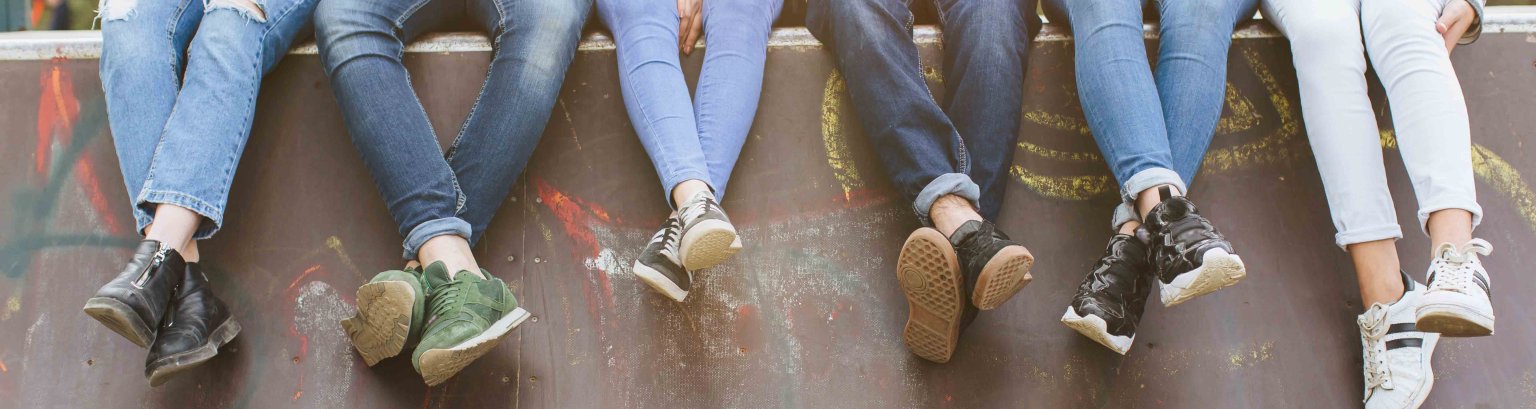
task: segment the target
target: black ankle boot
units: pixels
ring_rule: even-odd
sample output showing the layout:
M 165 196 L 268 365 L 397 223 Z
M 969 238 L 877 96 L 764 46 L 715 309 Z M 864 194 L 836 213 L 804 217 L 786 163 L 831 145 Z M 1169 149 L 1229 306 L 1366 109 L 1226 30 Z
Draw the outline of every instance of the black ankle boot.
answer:
M 225 304 L 214 295 L 198 263 L 187 263 L 185 270 L 185 278 L 151 348 L 147 359 L 146 374 L 152 386 L 159 386 L 175 374 L 197 366 L 216 356 L 220 347 L 232 340 L 241 330 L 240 325 L 234 320 Z
M 146 347 L 155 339 L 157 330 L 177 287 L 182 284 L 185 264 L 181 256 L 167 245 L 155 240 L 144 240 L 138 247 L 129 263 L 118 276 L 99 289 L 95 296 L 89 299 L 83 309 L 85 313 L 140 347 Z

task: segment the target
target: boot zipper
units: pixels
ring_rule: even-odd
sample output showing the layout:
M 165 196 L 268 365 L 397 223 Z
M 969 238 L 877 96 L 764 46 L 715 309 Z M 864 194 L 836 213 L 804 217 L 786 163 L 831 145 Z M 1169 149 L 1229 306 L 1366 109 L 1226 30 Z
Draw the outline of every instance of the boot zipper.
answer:
M 141 289 L 145 288 L 143 286 L 147 281 L 152 270 L 162 263 L 169 249 L 166 245 L 162 244 L 155 254 L 150 262 L 144 266 L 138 277 L 131 284 L 136 288 Z

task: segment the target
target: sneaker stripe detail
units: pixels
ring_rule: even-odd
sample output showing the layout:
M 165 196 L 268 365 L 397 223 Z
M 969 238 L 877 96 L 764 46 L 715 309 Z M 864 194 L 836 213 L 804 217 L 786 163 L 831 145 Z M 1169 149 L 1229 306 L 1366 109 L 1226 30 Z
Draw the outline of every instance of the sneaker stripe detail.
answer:
M 1491 298 L 1491 289 L 1487 279 L 1483 274 L 1477 272 L 1473 272 L 1472 276 L 1477 285 Z
M 1412 322 L 1394 324 L 1389 327 L 1387 334 L 1392 334 L 1404 332 L 1417 332 L 1416 324 Z
M 1400 339 L 1393 340 L 1385 342 L 1386 350 L 1391 350 L 1409 347 L 1422 347 L 1423 342 L 1423 338 L 1402 338 Z

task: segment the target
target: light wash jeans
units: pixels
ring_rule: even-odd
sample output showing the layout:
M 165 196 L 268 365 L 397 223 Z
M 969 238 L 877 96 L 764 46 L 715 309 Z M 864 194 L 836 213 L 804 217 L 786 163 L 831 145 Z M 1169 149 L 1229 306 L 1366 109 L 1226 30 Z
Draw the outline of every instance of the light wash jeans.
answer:
M 1132 205 L 1138 192 L 1160 185 L 1171 185 L 1184 193 L 1196 174 L 1217 127 L 1224 103 L 1228 54 L 1235 25 L 1254 16 L 1258 0 L 1045 0 L 1045 9 L 1053 21 L 1068 21 L 1074 32 L 1076 77 L 1081 106 L 1105 160 L 1121 186 L 1123 204 L 1117 208 L 1113 223 L 1114 228 L 1137 218 Z M 1148 59 L 1143 32 L 1143 9 L 1155 7 L 1159 23 L 1158 62 L 1154 72 Z
M 782 8 L 782 0 L 706 0 L 702 5 L 705 47 L 703 67 L 696 86 L 696 94 L 692 99 L 680 65 L 679 48 L 679 17 L 676 0 L 597 0 L 597 7 L 601 17 L 614 36 L 623 99 L 634 128 L 651 159 L 661 180 L 667 202 L 672 205 L 671 190 L 686 180 L 699 180 L 711 186 L 718 197 L 723 198 L 732 171 L 747 138 L 761 95 L 768 40 L 773 21 Z
M 995 220 L 1000 211 L 1020 125 L 1026 68 L 1031 42 L 1040 27 L 1035 0 L 933 0 L 943 31 L 944 101 L 936 101 L 927 86 L 920 63 L 918 47 L 913 43 L 911 0 L 809 0 L 806 27 L 828 48 L 847 82 L 850 104 L 897 191 L 912 204 L 920 223 L 930 225 L 929 210 L 936 200 L 948 194 L 969 200 L 985 218 Z
M 1434 27 L 1442 9 L 1448 0 L 1264 0 L 1264 15 L 1286 34 L 1291 44 L 1308 136 L 1326 192 L 1339 246 L 1402 237 L 1388 187 L 1376 118 L 1369 98 L 1366 78 L 1367 54 L 1390 99 L 1396 139 L 1418 201 L 1418 218 L 1422 229 L 1430 213 L 1445 209 L 1463 209 L 1472 213 L 1474 228 L 1482 219 L 1482 210 L 1476 200 L 1468 115 L 1464 97 L 1441 36 Z
M 315 14 L 318 47 L 348 129 L 404 239 L 403 258 L 414 260 L 421 245 L 433 237 L 454 234 L 476 244 L 526 165 L 545 128 L 580 37 L 580 30 L 591 10 L 591 0 L 324 0 Z M 480 92 L 450 148 L 445 155 L 402 62 L 405 44 L 419 35 L 459 19 L 465 19 L 490 35 L 493 46 L 490 66 Z
M 262 78 L 284 57 L 295 39 L 307 36 L 310 18 L 318 0 L 255 0 L 263 10 L 257 13 L 225 0 L 205 2 L 198 0 L 106 0 L 100 5 L 103 42 L 100 71 L 112 134 L 125 183 L 135 205 L 133 213 L 140 233 L 151 222 L 156 204 L 169 204 L 189 209 L 206 218 L 193 236 L 199 240 L 211 237 L 222 224 L 229 191 L 242 151 L 249 137 Z

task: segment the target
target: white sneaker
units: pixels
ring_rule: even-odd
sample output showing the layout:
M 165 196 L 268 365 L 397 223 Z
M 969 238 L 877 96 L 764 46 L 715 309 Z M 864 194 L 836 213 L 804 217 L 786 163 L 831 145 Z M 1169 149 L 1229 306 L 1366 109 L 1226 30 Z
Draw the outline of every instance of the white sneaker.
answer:
M 1364 400 L 1366 409 L 1398 409 L 1417 408 L 1423 403 L 1432 387 L 1434 378 L 1431 366 L 1431 356 L 1439 338 L 1438 334 L 1418 331 L 1414 322 L 1416 308 L 1424 294 L 1424 288 L 1403 274 L 1405 292 L 1400 300 L 1389 305 L 1377 303 L 1356 319 L 1360 328 L 1364 359 Z
M 1478 256 L 1490 255 L 1492 245 L 1481 239 L 1473 239 L 1459 249 L 1454 244 L 1442 243 L 1437 247 L 1428 274 L 1428 288 L 1416 312 L 1416 323 L 1421 330 L 1452 337 L 1468 337 L 1493 335 L 1495 319 L 1491 301 L 1489 277 Z

